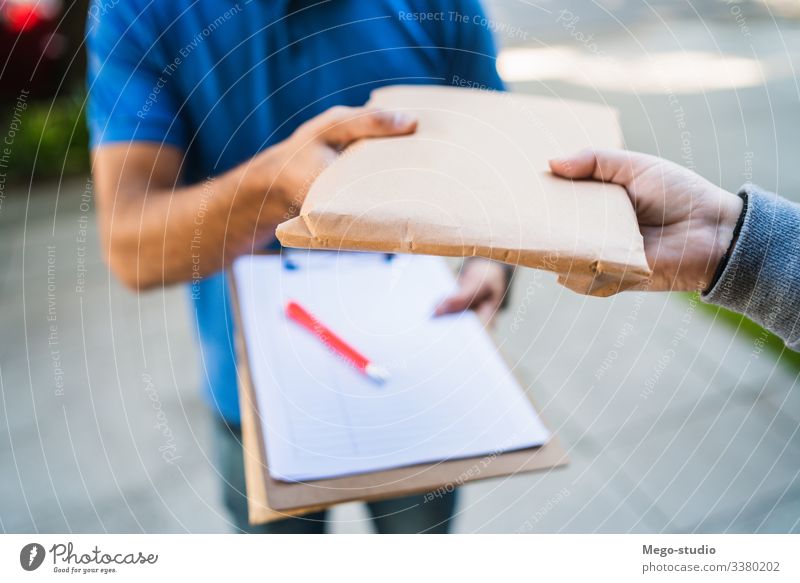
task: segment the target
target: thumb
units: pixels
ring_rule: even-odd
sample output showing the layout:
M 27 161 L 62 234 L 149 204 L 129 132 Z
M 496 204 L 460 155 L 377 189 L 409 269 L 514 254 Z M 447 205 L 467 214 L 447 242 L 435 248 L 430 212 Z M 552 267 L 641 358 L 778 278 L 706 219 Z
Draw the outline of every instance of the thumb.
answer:
M 362 138 L 385 137 L 412 134 L 417 128 L 417 119 L 406 113 L 371 109 L 363 108 L 336 108 L 331 111 L 320 132 L 319 138 L 329 145 L 339 148 L 343 148 Z
M 550 169 L 555 175 L 571 179 L 592 179 L 627 186 L 631 180 L 633 175 L 634 156 L 643 156 L 628 151 L 615 149 L 586 149 L 572 155 L 549 160 Z

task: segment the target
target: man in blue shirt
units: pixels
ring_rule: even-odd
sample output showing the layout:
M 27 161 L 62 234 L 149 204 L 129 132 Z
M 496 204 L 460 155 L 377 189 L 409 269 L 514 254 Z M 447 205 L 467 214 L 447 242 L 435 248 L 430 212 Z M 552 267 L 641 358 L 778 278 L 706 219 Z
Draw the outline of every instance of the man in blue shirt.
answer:
M 112 271 L 129 287 L 140 290 L 181 282 L 188 282 L 201 353 L 206 397 L 219 418 L 217 444 L 226 502 L 239 529 L 260 532 L 321 532 L 323 514 L 256 528 L 247 525 L 231 314 L 222 269 L 237 256 L 273 245 L 276 225 L 297 213 L 311 181 L 346 146 L 357 139 L 408 134 L 415 130 L 415 120 L 361 107 L 373 89 L 390 84 L 454 84 L 503 89 L 495 68 L 495 48 L 478 0 L 239 0 L 127 0 L 123 2 L 100 0 L 92 3 L 87 24 L 89 116 L 100 233 Z M 445 531 L 454 506 L 452 496 L 422 505 L 412 498 L 370 505 L 381 532 Z M 474 260 L 462 269 L 461 291 L 445 303 L 445 310 L 475 309 L 487 319 L 496 311 L 506 290 L 506 271 L 497 264 Z

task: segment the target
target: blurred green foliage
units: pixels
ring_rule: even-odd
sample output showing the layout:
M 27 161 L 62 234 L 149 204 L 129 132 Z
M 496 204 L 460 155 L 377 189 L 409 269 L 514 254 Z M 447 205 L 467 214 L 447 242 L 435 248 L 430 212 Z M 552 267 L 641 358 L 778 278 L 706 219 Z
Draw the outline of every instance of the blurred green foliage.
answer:
M 7 176 L 10 181 L 26 183 L 32 180 L 57 179 L 61 177 L 87 173 L 89 169 L 88 132 L 84 117 L 85 95 L 62 96 L 50 101 L 32 101 L 21 114 L 21 123 L 11 146 L 10 164 L 7 170 Z

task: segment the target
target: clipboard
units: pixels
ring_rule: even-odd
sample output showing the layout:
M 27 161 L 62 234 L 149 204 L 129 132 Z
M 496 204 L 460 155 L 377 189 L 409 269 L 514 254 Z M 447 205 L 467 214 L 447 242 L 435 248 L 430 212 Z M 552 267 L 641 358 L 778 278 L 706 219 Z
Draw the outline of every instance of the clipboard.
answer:
M 251 375 L 247 348 L 242 332 L 242 323 L 236 279 L 230 267 L 227 274 L 231 295 L 241 417 L 242 442 L 248 503 L 248 516 L 251 524 L 261 524 L 318 511 L 339 504 L 356 501 L 374 501 L 416 494 L 444 492 L 471 481 L 515 475 L 519 473 L 550 470 L 568 464 L 568 459 L 556 436 L 552 435 L 547 443 L 541 446 L 502 453 L 408 466 L 374 472 L 306 482 L 285 482 L 274 479 L 270 474 L 259 411 Z

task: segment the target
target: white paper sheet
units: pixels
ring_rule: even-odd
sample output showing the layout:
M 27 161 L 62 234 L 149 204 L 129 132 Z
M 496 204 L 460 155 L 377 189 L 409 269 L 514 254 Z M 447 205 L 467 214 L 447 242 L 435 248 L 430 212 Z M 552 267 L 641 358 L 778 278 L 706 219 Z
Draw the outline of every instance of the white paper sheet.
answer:
M 258 408 L 261 414 L 271 477 L 285 481 L 306 481 L 537 446 L 547 441 L 548 433 L 474 314 L 470 312 L 438 318 L 430 317 L 437 302 L 455 289 L 455 279 L 442 258 L 398 255 L 389 260 L 384 254 L 331 253 L 298 251 L 276 256 L 244 256 L 234 263 L 245 340 Z M 392 377 L 382 386 L 368 379 L 340 359 L 312 334 L 286 318 L 283 309 L 287 300 L 295 300 L 312 312 L 318 319 L 375 362 L 388 368 Z

